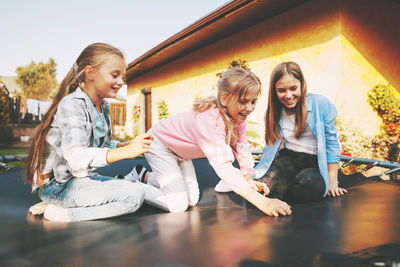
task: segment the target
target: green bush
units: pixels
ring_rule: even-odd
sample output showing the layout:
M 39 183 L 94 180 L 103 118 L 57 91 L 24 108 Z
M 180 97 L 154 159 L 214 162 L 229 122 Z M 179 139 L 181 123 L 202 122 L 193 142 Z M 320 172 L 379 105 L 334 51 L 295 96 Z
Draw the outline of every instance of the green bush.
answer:
M 382 119 L 382 123 L 381 127 L 382 133 L 376 136 L 372 142 L 375 154 L 383 159 L 391 161 L 400 161 L 399 150 L 400 152 L 400 94 L 389 84 L 387 85 L 377 85 L 368 92 L 368 102 L 379 115 Z
M 9 104 L 9 98 L 5 91 L 1 86 L 0 89 L 0 145 L 8 145 L 13 143 L 18 139 L 14 137 L 12 127 L 8 124 L 10 123 Z
M 133 139 L 134 139 L 134 137 L 129 135 L 125 135 L 124 137 L 117 136 L 113 136 L 112 140 L 123 142 L 129 141 Z
M 13 135 L 13 131 L 11 127 L 4 125 L 0 125 L 0 145 L 4 146 L 12 144 L 16 142 L 17 140 L 17 138 Z
M 378 85 L 372 88 L 368 93 L 368 97 L 367 102 L 369 103 L 382 119 L 383 124 L 381 126 L 383 133 L 392 136 L 400 136 L 400 94 L 389 84 L 387 85 Z

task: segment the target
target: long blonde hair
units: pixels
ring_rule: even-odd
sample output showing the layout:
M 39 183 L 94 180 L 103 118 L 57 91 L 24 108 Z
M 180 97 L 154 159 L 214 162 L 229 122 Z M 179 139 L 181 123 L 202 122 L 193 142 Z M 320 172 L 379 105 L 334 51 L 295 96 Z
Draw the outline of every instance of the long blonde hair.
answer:
M 193 105 L 193 110 L 196 112 L 202 112 L 211 108 L 218 108 L 222 116 L 226 129 L 226 144 L 231 145 L 235 145 L 238 139 L 235 121 L 233 120 L 228 111 L 226 106 L 223 106 L 221 102 L 221 95 L 226 94 L 230 100 L 229 103 L 240 102 L 244 100 L 249 90 L 256 89 L 260 94 L 261 90 L 261 83 L 259 79 L 255 74 L 248 70 L 239 68 L 232 68 L 225 71 L 218 82 L 218 92 L 217 97 L 211 96 L 195 101 Z
M 306 96 L 307 92 L 307 85 L 300 67 L 297 63 L 289 61 L 290 62 L 283 62 L 276 66 L 274 70 L 272 71 L 270 79 L 268 103 L 265 119 L 265 140 L 267 145 L 275 144 L 277 139 L 283 139 L 280 135 L 279 123 L 283 106 L 278 100 L 276 90 L 276 83 L 284 76 L 288 74 L 289 75 L 300 81 L 301 87 L 301 94 L 298 102 L 295 108 L 295 126 L 294 137 L 298 139 L 304 131 L 307 117 Z
M 25 163 L 25 182 L 33 184 L 33 179 L 35 172 L 37 175 L 37 183 L 39 186 L 43 186 L 42 169 L 42 160 L 45 147 L 46 136 L 47 136 L 51 124 L 60 102 L 64 97 L 73 92 L 79 87 L 83 88 L 86 77 L 84 71 L 84 66 L 90 66 L 95 69 L 100 67 L 107 62 L 111 56 L 118 56 L 124 59 L 123 53 L 118 49 L 108 44 L 102 43 L 93 43 L 85 48 L 81 53 L 61 83 L 58 91 L 49 109 L 44 116 L 33 137 L 32 143 Z

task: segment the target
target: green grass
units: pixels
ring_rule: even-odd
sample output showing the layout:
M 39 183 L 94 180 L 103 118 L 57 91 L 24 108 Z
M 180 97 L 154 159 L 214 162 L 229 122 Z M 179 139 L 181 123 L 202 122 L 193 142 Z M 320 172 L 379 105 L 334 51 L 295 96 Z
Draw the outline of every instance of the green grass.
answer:
M 9 162 L 5 164 L 9 167 L 5 169 L 6 168 L 1 167 L 0 170 L 0 174 L 8 172 L 11 168 L 24 168 L 24 162 L 22 161 L 12 161 L 14 162 Z
M 5 149 L 0 149 L 0 155 L 11 155 L 26 154 L 28 153 L 28 149 L 26 148 L 3 148 Z
M 13 162 L 8 162 L 7 165 L 11 167 L 18 167 L 23 168 L 24 166 L 24 162 L 22 161 L 15 161 Z
M 11 155 L 26 154 L 28 153 L 28 149 L 26 148 L 0 148 L 0 156 L 3 155 Z M 24 166 L 24 161 L 20 160 L 16 161 L 12 161 L 5 163 L 9 166 L 12 167 L 16 167 L 23 168 Z M 3 173 L 4 171 L 5 170 L 0 170 L 0 173 Z

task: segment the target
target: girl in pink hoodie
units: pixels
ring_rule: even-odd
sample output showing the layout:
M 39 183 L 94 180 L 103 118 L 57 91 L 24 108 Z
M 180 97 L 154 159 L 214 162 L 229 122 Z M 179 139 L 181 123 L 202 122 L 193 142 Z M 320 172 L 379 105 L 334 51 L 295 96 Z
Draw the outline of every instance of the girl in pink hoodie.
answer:
M 186 211 L 188 207 L 197 205 L 199 198 L 199 188 L 192 159 L 207 157 L 211 165 L 217 174 L 233 191 L 246 199 L 268 215 L 274 216 L 291 214 L 291 207 L 282 201 L 265 197 L 269 190 L 264 183 L 260 183 L 252 179 L 254 172 L 254 164 L 251 152 L 251 147 L 247 140 L 246 133 L 246 118 L 255 108 L 261 89 L 261 83 L 257 76 L 245 69 L 233 68 L 224 72 L 218 83 L 218 93 L 217 97 L 212 96 L 196 101 L 192 110 L 176 114 L 160 121 L 148 131 L 155 138 L 150 147 L 150 152 L 144 155 L 152 169 L 150 173 L 142 166 L 136 166 L 132 174 L 131 180 L 138 180 L 144 185 L 145 193 L 145 202 L 169 212 L 181 212 Z M 231 165 L 237 158 L 240 170 Z M 260 192 L 264 192 L 264 197 Z

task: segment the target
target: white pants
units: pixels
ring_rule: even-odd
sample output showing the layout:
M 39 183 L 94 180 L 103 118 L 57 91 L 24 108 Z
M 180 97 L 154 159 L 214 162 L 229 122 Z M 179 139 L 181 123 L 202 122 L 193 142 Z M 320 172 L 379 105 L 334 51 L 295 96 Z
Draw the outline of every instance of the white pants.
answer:
M 199 188 L 195 171 L 192 161 L 183 159 L 169 149 L 160 141 L 158 137 L 152 134 L 150 129 L 149 133 L 151 133 L 154 138 L 150 146 L 150 152 L 146 153 L 145 157 L 153 171 L 148 176 L 147 184 L 142 184 L 145 190 L 145 202 L 151 205 L 162 209 L 169 212 L 183 212 L 190 206 L 195 206 L 199 200 Z

